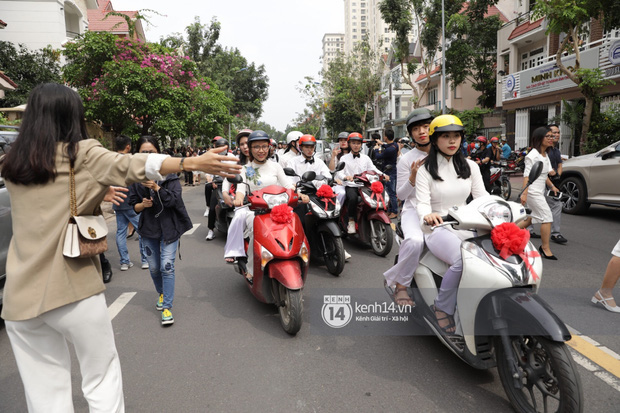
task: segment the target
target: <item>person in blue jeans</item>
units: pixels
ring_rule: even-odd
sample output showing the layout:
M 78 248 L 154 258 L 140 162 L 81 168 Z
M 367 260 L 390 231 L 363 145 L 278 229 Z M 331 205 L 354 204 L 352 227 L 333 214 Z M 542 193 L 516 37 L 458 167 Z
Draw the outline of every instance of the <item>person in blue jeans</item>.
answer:
M 398 201 L 395 190 L 397 177 L 397 170 L 396 165 L 399 151 L 398 144 L 394 140 L 394 131 L 391 129 L 386 129 L 384 135 L 385 143 L 377 142 L 374 148 L 374 158 L 383 161 L 383 172 L 389 176 L 390 180 L 384 183 L 390 200 L 388 210 L 388 217 L 391 219 L 398 217 Z
M 175 259 L 180 237 L 193 226 L 185 207 L 182 197 L 182 188 L 177 174 L 168 174 L 163 181 L 148 181 L 130 186 L 129 204 L 133 206 L 135 212 L 140 214 L 139 224 L 137 230 L 142 237 L 143 245 L 151 276 L 156 290 L 159 296 L 156 305 L 157 310 L 162 311 L 161 318 L 162 326 L 174 324 L 174 319 L 171 311 L 173 304 L 175 285 Z M 160 153 L 159 144 L 153 136 L 142 136 L 137 142 L 136 146 L 139 153 Z
M 134 210 L 132 206 L 124 202 L 119 205 L 112 204 L 114 212 L 115 211 L 117 227 L 116 236 L 116 243 L 120 258 L 120 271 L 126 271 L 134 265 L 130 260 L 127 244 L 127 235 L 129 223 L 133 225 L 134 229 L 138 227 L 139 220 L 139 216 Z M 124 154 L 131 154 L 131 138 L 124 135 L 120 135 L 115 138 L 115 146 L 117 153 Z M 148 264 L 143 249 L 142 240 L 139 235 L 139 243 L 141 258 L 141 269 L 148 269 Z

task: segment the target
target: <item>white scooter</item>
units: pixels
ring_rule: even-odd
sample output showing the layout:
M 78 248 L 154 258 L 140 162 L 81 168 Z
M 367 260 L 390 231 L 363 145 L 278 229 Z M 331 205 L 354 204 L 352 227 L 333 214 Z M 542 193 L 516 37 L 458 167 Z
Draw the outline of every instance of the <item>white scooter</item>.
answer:
M 496 195 L 475 199 L 465 207 L 451 207 L 441 226 L 451 225 L 454 229 L 475 231 L 475 235 L 461 243 L 463 271 L 457 294 L 457 306 L 454 316 L 456 331 L 448 335 L 439 327 L 432 306 L 437 296 L 442 277 L 449 266 L 424 249 L 409 292 L 416 305 L 413 311 L 416 319 L 424 322 L 443 343 L 461 359 L 475 368 L 486 369 L 496 366 L 503 386 L 512 405 L 519 412 L 581 412 L 583 408 L 583 394 L 579 375 L 565 342 L 571 339 L 568 329 L 545 301 L 537 295 L 542 275 L 542 260 L 533 244 L 529 241 L 521 255 L 512 255 L 503 260 L 491 239 L 491 229 L 505 222 L 518 223 L 527 217 L 526 208 L 514 202 L 507 202 Z M 531 183 L 541 174 L 541 163 L 532 167 Z M 397 243 L 402 235 L 399 227 L 397 231 Z M 385 287 L 393 299 L 394 293 L 391 288 Z

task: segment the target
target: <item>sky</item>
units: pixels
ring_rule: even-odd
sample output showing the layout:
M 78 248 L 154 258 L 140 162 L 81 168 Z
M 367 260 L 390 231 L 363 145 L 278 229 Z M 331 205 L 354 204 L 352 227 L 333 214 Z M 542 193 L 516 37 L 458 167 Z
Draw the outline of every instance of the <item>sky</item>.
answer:
M 202 24 L 208 25 L 214 15 L 221 24 L 219 44 L 226 47 L 236 47 L 249 62 L 254 62 L 257 66 L 264 64 L 269 81 L 269 96 L 263 107 L 262 120 L 281 131 L 304 109 L 306 103 L 296 88 L 306 75 L 318 79 L 321 68 L 322 40 L 325 33 L 344 33 L 344 2 L 340 0 L 174 0 L 112 0 L 114 9 L 120 11 L 152 9 L 163 15 L 147 13 L 151 25 L 145 25 L 145 33 L 148 41 L 154 42 L 169 34 L 179 32 L 185 34 L 185 28 L 194 21 L 194 16 L 199 16 Z

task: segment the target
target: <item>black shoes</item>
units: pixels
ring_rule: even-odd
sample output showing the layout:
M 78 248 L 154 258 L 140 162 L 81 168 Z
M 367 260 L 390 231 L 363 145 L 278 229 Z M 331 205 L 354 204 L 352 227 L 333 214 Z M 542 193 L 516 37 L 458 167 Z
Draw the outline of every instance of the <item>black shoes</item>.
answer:
M 106 260 L 102 262 L 102 272 L 103 282 L 108 284 L 111 280 L 113 273 L 112 268 L 110 263 L 106 258 Z
M 533 231 L 530 231 L 530 238 L 533 239 L 540 239 L 541 237 L 541 236 Z
M 539 251 L 541 255 L 541 257 L 546 259 L 553 260 L 558 260 L 556 256 L 554 255 L 546 255 L 543 250 L 541 245 L 539 248 Z
M 556 243 L 561 244 L 565 244 L 567 243 L 567 239 L 560 234 L 558 235 L 551 235 L 550 240 Z

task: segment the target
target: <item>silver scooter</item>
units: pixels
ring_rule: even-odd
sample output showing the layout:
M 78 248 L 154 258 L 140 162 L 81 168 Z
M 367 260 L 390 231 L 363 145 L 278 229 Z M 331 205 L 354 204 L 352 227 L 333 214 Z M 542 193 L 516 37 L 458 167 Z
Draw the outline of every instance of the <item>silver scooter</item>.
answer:
M 474 200 L 465 206 L 451 208 L 439 226 L 451 226 L 455 229 L 473 231 L 472 236 L 462 241 L 461 247 L 463 270 L 457 294 L 457 305 L 454 317 L 456 328 L 455 333 L 447 333 L 439 327 L 432 307 L 438 294 L 442 278 L 449 265 L 437 258 L 427 249 L 423 252 L 409 292 L 416 305 L 413 311 L 414 318 L 428 326 L 443 344 L 469 365 L 481 369 L 497 367 L 501 382 L 512 405 L 519 412 L 581 412 L 583 408 L 583 392 L 577 368 L 565 343 L 572 337 L 566 326 L 543 299 L 537 295 L 543 271 L 542 259 L 533 244 L 529 241 L 522 255 L 512 255 L 503 260 L 491 239 L 491 229 L 504 222 L 518 223 L 526 218 L 528 211 L 521 205 L 492 195 Z M 540 175 L 543 166 L 539 161 L 530 172 L 530 184 Z M 391 288 L 385 287 L 393 299 L 394 293 Z

